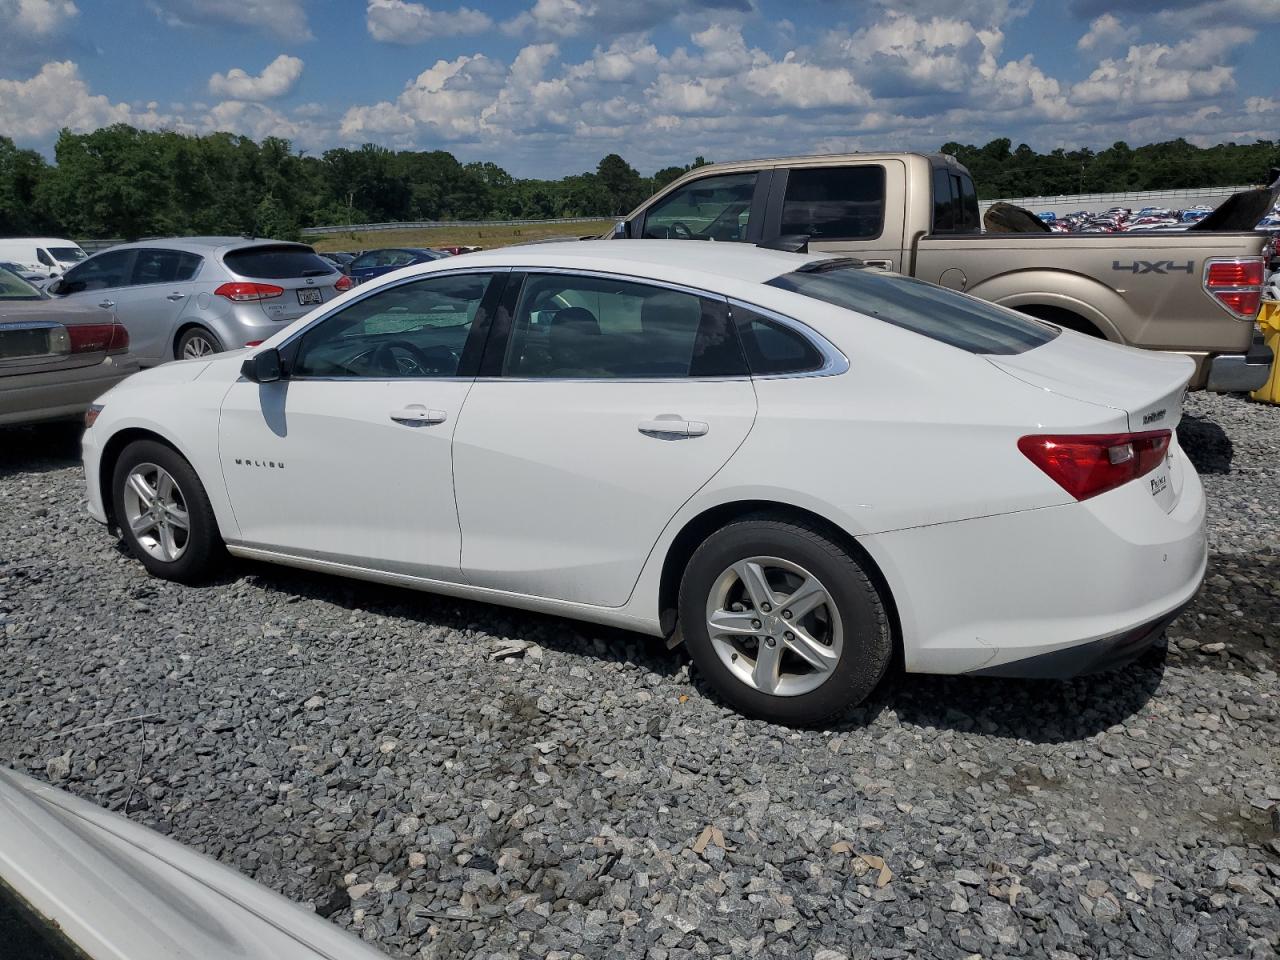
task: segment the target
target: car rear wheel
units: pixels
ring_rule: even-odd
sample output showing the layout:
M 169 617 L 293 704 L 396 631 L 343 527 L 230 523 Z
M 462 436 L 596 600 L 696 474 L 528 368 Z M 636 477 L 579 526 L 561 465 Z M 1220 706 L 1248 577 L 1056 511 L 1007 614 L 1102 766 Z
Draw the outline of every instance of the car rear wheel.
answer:
M 194 470 L 187 461 L 172 449 L 156 441 L 145 440 L 132 443 L 123 451 L 114 468 L 112 484 L 114 515 L 125 543 L 133 554 L 154 576 L 182 582 L 200 581 L 214 571 L 223 555 L 223 545 L 208 497 Z
M 186 360 L 203 358 L 223 351 L 223 347 L 216 335 L 201 327 L 193 327 L 183 332 L 175 345 L 175 358 Z
M 680 586 L 679 617 L 684 640 L 700 673 L 726 702 L 748 716 L 787 724 L 810 725 L 832 720 L 867 697 L 883 677 L 892 656 L 892 639 L 883 600 L 859 563 L 821 530 L 799 523 L 761 517 L 737 521 L 712 534 L 691 557 Z

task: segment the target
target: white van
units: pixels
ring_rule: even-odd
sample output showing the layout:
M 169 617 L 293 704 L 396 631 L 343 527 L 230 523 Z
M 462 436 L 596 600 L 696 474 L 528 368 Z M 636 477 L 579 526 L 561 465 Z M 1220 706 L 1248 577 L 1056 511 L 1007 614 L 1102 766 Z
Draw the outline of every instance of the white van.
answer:
M 0 260 L 14 263 L 31 271 L 50 277 L 61 276 L 66 269 L 85 259 L 87 255 L 83 249 L 73 241 L 57 238 L 28 237 L 24 238 L 0 238 Z

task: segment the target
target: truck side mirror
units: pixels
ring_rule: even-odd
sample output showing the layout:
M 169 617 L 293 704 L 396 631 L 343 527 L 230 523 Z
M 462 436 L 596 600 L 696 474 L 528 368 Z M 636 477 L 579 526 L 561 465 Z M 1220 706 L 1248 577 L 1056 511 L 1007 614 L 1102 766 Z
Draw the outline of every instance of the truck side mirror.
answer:
M 241 375 L 248 380 L 259 384 L 278 381 L 283 378 L 283 373 L 280 352 L 272 347 L 258 352 L 244 361 L 241 368 Z

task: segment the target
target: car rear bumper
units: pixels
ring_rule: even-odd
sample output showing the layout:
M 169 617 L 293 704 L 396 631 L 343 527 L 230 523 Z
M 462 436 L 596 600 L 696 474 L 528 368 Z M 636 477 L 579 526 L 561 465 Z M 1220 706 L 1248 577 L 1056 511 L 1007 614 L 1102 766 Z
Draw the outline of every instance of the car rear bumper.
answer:
M 905 667 L 910 672 L 955 674 L 976 673 L 1022 676 L 1068 676 L 1106 667 L 1108 661 L 1139 653 L 1198 591 L 1207 565 L 1204 494 L 1198 477 L 1180 449 L 1174 448 L 1181 489 L 1172 511 L 1165 513 L 1143 478 L 1088 501 L 877 535 L 864 541 L 892 587 L 902 629 Z
M 1206 383 L 1206 389 L 1218 392 L 1249 392 L 1259 389 L 1267 382 L 1274 357 L 1271 349 L 1259 336 L 1246 354 L 1220 354 L 1209 359 Z
M 120 357 L 109 357 L 100 363 L 84 367 L 11 375 L 0 378 L 0 425 L 28 423 L 80 416 L 96 398 L 139 369 L 136 359 L 128 355 Z

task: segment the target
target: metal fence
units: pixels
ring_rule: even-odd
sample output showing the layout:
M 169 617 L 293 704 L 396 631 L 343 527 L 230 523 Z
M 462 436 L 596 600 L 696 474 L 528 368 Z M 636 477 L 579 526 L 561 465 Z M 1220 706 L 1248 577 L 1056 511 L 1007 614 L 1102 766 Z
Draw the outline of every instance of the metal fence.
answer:
M 576 218 L 497 220 L 482 221 L 476 220 L 393 222 L 319 226 L 304 228 L 300 231 L 303 236 L 319 236 L 342 233 L 417 230 L 425 230 L 455 227 L 495 227 L 599 222 L 611 218 L 605 217 L 580 217 Z

